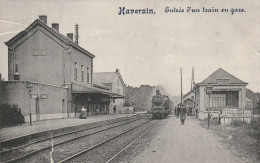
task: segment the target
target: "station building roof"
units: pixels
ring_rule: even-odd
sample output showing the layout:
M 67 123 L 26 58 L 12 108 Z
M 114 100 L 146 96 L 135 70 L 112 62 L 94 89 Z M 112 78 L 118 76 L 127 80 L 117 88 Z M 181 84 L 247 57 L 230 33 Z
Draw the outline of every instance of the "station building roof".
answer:
M 198 87 L 200 85 L 209 85 L 207 84 L 216 85 L 245 85 L 249 84 L 239 79 L 226 71 L 221 68 L 220 68 L 217 70 L 204 80 L 200 83 L 197 83 L 194 88 L 194 89 Z
M 208 84 L 208 83 L 212 84 L 216 84 L 217 82 L 217 80 L 222 79 L 228 79 L 228 83 L 237 84 L 248 84 L 234 76 L 221 68 L 220 68 L 213 73 L 207 78 L 200 83 L 203 83 Z
M 119 72 L 96 72 L 98 73 L 93 73 L 93 82 L 94 84 L 103 85 L 111 87 L 113 82 L 114 82 L 117 76 L 118 76 L 124 86 L 125 84 Z
M 42 27 L 47 30 L 60 40 L 68 45 L 70 45 L 77 49 L 83 53 L 91 57 L 92 58 L 96 57 L 95 56 L 77 44 L 69 38 L 60 33 L 54 29 L 50 27 L 46 24 L 40 20 L 38 19 L 36 19 L 33 23 L 28 26 L 27 28 L 16 35 L 8 41 L 4 43 L 9 47 L 13 44 L 13 43 L 21 38 L 38 25 Z

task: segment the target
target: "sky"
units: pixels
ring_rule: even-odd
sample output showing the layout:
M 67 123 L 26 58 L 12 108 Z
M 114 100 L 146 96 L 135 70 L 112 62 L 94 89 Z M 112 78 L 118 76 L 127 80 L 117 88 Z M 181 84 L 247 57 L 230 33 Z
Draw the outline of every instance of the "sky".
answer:
M 195 82 L 199 83 L 220 67 L 242 80 L 248 83 L 247 88 L 260 93 L 260 0 L 197 0 L 144 0 L 140 1 L 134 0 L 88 0 L 84 1 L 78 0 L 52 1 L 26 0 L 22 1 L 14 0 L 0 0 L 0 72 L 7 81 L 8 68 L 7 55 L 7 47 L 4 43 L 16 35 L 19 31 L 23 30 L 41 15 L 47 15 L 48 26 L 52 23 L 59 23 L 60 33 L 64 34 L 74 32 L 75 23 L 79 23 L 79 45 L 96 56 L 94 59 L 94 72 L 107 72 L 119 69 L 122 76 L 126 84 L 131 86 L 150 85 L 161 85 L 172 95 L 180 95 L 180 67 L 183 71 L 183 92 L 186 93 L 190 90 L 192 68 L 194 65 L 195 71 Z M 119 7 L 124 7 L 130 9 L 153 9 L 157 14 L 119 15 Z M 172 9 L 174 8 L 182 8 L 186 12 L 164 13 L 167 6 Z M 187 7 L 200 9 L 200 13 L 186 13 Z M 202 7 L 219 9 L 219 12 L 202 12 Z M 237 12 L 232 15 L 230 9 L 245 9 L 245 12 Z M 222 13 L 220 9 L 229 9 L 229 12 Z

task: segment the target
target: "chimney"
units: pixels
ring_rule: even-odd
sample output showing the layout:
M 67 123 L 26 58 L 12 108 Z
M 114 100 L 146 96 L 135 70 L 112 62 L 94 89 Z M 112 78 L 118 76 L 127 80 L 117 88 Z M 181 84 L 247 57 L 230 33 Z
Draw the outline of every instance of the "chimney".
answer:
M 79 44 L 78 39 L 79 38 L 78 31 L 78 27 L 79 29 L 78 24 L 76 24 L 75 27 L 75 43 L 78 44 Z
M 2 80 L 1 73 L 0 74 L 0 82 Z
M 59 31 L 59 24 L 57 23 L 52 23 L 52 28 L 56 30 L 58 33 Z
M 67 37 L 70 38 L 73 42 L 73 33 L 67 33 Z
M 47 25 L 47 16 L 45 15 L 40 15 L 39 17 L 39 21 L 40 20 L 45 24 Z
M 116 69 L 116 73 L 120 73 L 120 70 L 118 69 Z

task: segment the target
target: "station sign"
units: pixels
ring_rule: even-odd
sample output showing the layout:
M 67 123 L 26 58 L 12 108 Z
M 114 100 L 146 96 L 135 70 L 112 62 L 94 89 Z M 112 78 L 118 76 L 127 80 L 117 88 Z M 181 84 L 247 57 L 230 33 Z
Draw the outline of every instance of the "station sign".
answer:
M 33 53 L 34 56 L 45 56 L 46 54 L 46 50 L 34 50 Z
M 46 94 L 41 94 L 41 99 L 47 99 L 48 97 L 48 95 Z
M 31 94 L 31 98 L 34 99 L 38 98 L 38 94 Z

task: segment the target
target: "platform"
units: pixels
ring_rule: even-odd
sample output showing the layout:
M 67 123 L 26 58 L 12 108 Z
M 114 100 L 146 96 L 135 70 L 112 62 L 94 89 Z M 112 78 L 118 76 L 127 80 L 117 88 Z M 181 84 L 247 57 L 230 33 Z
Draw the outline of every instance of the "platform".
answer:
M 135 114 L 118 114 L 114 115 L 102 115 L 90 116 L 86 118 L 88 119 L 70 118 L 59 119 L 43 120 L 44 121 L 33 122 L 31 126 L 29 123 L 25 123 L 19 126 L 8 127 L 0 129 L 0 142 L 6 141 L 12 139 L 25 136 L 27 135 L 31 135 L 36 133 L 45 132 L 43 131 L 57 130 L 63 128 L 71 127 L 80 125 L 85 124 L 103 121 L 119 118 L 132 116 Z

